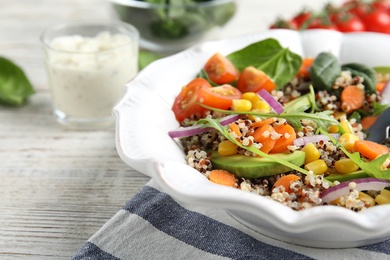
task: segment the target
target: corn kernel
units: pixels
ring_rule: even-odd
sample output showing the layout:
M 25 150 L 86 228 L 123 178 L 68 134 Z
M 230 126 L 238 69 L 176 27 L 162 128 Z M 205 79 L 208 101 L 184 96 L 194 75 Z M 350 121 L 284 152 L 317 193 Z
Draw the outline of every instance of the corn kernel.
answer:
M 335 168 L 338 173 L 345 174 L 353 172 L 358 170 L 359 168 L 351 159 L 347 158 L 343 158 L 335 162 Z
M 304 168 L 309 171 L 312 171 L 314 174 L 319 175 L 324 174 L 328 169 L 328 168 L 324 160 L 319 159 L 314 161 L 313 161 L 305 165 Z
M 245 112 L 250 111 L 252 107 L 252 103 L 248 100 L 244 99 L 235 99 L 233 100 L 232 101 L 232 110 L 234 111 L 238 111 Z
M 313 143 L 307 143 L 302 149 L 303 152 L 305 152 L 305 164 L 307 164 L 314 161 L 319 159 L 321 154 L 320 153 L 319 151 Z
M 339 131 L 339 126 L 335 125 L 332 125 L 328 127 L 328 132 L 331 133 L 338 133 Z
M 263 101 L 264 100 L 259 100 L 255 102 L 254 102 L 252 106 L 254 110 L 256 110 L 262 113 L 269 113 L 271 111 L 270 107 L 267 102 Z
M 221 142 L 220 142 L 218 146 L 218 153 L 222 156 L 227 156 L 237 154 L 237 150 L 238 146 L 230 141 L 229 140 L 225 140 Z
M 261 100 L 260 96 L 257 93 L 253 92 L 246 92 L 244 93 L 243 93 L 241 98 L 247 100 L 249 100 L 253 105 L 256 102 Z
M 375 206 L 375 199 L 367 194 L 363 192 L 359 192 L 359 194 L 358 199 L 363 201 L 370 206 Z
M 333 114 L 334 118 L 338 120 L 339 119 L 343 117 L 346 117 L 346 113 L 345 112 L 335 111 Z
M 350 151 L 352 151 L 354 146 L 355 141 L 359 140 L 358 136 L 354 134 L 350 133 L 345 133 L 341 135 L 339 139 L 340 144 L 346 149 Z
M 340 126 L 344 132 L 345 133 L 349 133 L 353 134 L 353 130 L 352 126 L 348 120 L 346 119 L 341 119 L 340 122 Z
M 378 204 L 390 204 L 390 191 L 389 191 L 385 189 L 383 190 L 381 190 L 380 194 L 376 196 L 375 201 Z

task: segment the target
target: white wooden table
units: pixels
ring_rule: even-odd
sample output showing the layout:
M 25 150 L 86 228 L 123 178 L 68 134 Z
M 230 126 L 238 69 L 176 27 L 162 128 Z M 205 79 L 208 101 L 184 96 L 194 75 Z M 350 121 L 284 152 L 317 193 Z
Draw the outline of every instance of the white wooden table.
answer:
M 11 59 L 24 69 L 35 88 L 36 92 L 22 108 L 0 107 L 0 259 L 16 258 L 35 259 L 53 259 L 68 258 L 76 253 L 90 236 L 117 212 L 119 208 L 137 192 L 149 179 L 142 174 L 133 170 L 122 161 L 117 154 L 114 141 L 114 130 L 81 132 L 69 130 L 57 124 L 52 113 L 50 92 L 47 85 L 39 40 L 39 36 L 43 29 L 54 23 L 83 19 L 109 19 L 111 14 L 108 4 L 105 0 L 33 0 L 0 0 L 0 55 Z M 266 30 L 269 24 L 278 16 L 290 17 L 305 5 L 319 9 L 326 1 L 240 0 L 237 15 L 216 37 L 229 37 Z

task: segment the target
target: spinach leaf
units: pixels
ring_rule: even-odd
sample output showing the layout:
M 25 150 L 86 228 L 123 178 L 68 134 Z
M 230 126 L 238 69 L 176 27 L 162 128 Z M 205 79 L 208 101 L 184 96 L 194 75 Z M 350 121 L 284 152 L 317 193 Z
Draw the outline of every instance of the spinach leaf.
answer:
M 26 75 L 20 67 L 11 61 L 3 57 L 0 57 L 0 104 L 6 105 L 17 106 L 23 105 L 27 98 L 34 93 L 34 90 Z
M 275 83 L 279 89 L 281 88 L 295 76 L 301 66 L 302 60 L 300 56 L 292 52 L 287 48 L 283 48 L 276 39 L 269 38 L 252 44 L 242 49 L 228 55 L 227 57 L 236 67 L 240 71 L 249 66 L 254 66 L 266 73 Z
M 153 20 L 150 24 L 150 29 L 153 36 L 163 39 L 179 39 L 202 33 L 215 26 L 221 26 L 231 19 L 236 10 L 236 4 L 232 2 L 221 5 L 214 5 L 199 7 L 196 4 L 200 2 L 206 2 L 211 0 L 141 0 L 153 4 L 160 4 L 160 7 L 156 6 L 153 10 L 154 13 Z
M 351 71 L 352 75 L 355 76 L 359 76 L 364 78 L 363 84 L 368 92 L 371 93 L 376 93 L 376 71 L 372 68 L 366 66 L 362 64 L 354 63 L 350 63 L 342 66 L 342 70 L 347 70 Z
M 332 54 L 327 52 L 323 52 L 316 57 L 310 70 L 310 76 L 312 80 L 314 88 L 317 90 L 324 90 L 331 91 L 336 78 L 340 76 L 341 72 L 341 66 L 339 63 L 337 58 Z

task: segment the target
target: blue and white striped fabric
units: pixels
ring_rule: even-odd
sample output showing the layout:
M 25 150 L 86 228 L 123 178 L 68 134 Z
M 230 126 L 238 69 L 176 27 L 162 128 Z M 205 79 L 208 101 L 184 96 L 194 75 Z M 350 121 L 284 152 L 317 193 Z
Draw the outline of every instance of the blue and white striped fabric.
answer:
M 72 259 L 76 260 L 81 259 L 247 259 L 367 259 L 390 259 L 390 240 L 366 247 L 343 249 L 321 249 L 304 247 L 281 242 L 262 235 L 238 223 L 222 210 L 181 205 L 168 195 L 160 190 L 152 180 L 138 193 L 109 221 L 94 235 L 93 235 Z

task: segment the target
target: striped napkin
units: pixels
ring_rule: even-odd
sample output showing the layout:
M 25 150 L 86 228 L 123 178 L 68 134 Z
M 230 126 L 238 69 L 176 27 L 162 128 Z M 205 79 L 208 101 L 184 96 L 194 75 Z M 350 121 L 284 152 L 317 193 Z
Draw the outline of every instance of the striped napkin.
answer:
M 252 230 L 237 222 L 223 210 L 185 205 L 180 204 L 167 194 L 161 191 L 152 179 L 146 186 L 124 205 L 122 209 L 97 232 L 86 243 L 72 259 L 76 260 L 81 259 L 246 259 L 367 259 L 390 259 L 390 240 L 373 245 L 356 248 L 340 249 L 322 249 L 305 247 L 286 243 L 267 237 Z

